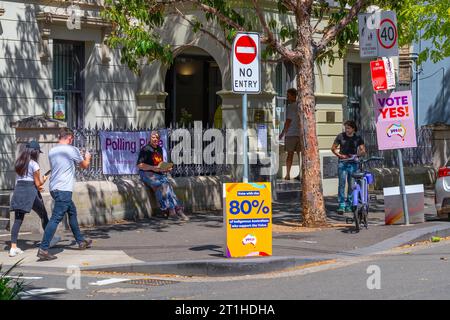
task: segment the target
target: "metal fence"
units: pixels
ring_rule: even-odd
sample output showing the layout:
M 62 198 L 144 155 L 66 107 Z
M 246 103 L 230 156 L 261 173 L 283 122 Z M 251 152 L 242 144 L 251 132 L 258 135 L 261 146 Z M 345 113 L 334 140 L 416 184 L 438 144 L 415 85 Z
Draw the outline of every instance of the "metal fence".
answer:
M 416 130 L 417 144 L 417 148 L 411 148 L 401 149 L 402 152 L 403 162 L 405 166 L 425 165 L 433 165 L 432 140 L 432 129 L 424 127 L 421 128 Z M 384 157 L 384 166 L 391 167 L 395 167 L 399 166 L 396 150 L 388 150 L 382 151 L 378 150 L 377 138 L 375 130 L 360 130 L 358 132 L 364 140 L 368 157 L 373 156 Z M 375 162 L 371 165 L 377 165 Z
M 115 128 L 102 126 L 102 127 L 95 126 L 94 128 L 86 128 L 74 129 L 75 137 L 74 142 L 74 146 L 78 147 L 81 151 L 88 150 L 92 155 L 91 166 L 85 170 L 77 169 L 77 180 L 103 180 L 109 176 L 103 174 L 102 152 L 99 133 L 102 131 L 127 132 L 149 131 L 149 135 L 152 130 L 167 130 L 168 149 L 167 151 L 168 161 L 170 161 L 171 153 L 175 145 L 179 143 L 178 141 L 172 141 L 172 134 L 175 129 L 169 128 Z M 207 157 L 214 157 L 214 154 L 210 155 L 207 154 L 206 157 L 202 157 L 202 163 L 196 164 L 186 164 L 174 165 L 171 175 L 175 177 L 206 176 L 221 176 L 231 174 L 232 165 L 226 164 L 210 164 L 212 161 Z M 192 128 L 184 128 L 190 132 L 192 139 L 192 144 L 194 144 L 194 133 L 200 133 Z M 209 143 L 202 140 L 202 152 Z M 203 138 L 204 131 L 210 128 L 203 128 L 201 133 Z M 224 137 L 226 130 L 223 129 L 222 133 Z M 193 156 L 194 149 L 189 150 Z M 120 175 L 126 177 L 128 175 Z M 115 175 L 110 175 L 114 177 Z

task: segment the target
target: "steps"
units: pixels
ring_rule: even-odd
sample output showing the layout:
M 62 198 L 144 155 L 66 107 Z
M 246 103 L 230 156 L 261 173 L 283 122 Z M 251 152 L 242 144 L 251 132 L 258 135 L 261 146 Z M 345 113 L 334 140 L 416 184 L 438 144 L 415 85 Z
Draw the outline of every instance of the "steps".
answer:
M 279 180 L 276 184 L 275 194 L 276 196 L 276 201 L 300 201 L 301 197 L 301 188 L 302 186 L 301 181 L 295 180 L 285 181 L 287 180 Z
M 10 196 L 12 191 L 0 191 L 0 232 L 4 232 L 9 229 L 10 225 L 10 210 L 9 212 Z

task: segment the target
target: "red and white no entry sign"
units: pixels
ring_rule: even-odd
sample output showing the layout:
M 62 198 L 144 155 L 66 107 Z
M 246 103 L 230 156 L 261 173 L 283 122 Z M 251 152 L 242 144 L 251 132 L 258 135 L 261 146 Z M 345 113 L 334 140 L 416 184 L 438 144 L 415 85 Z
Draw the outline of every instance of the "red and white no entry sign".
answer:
M 252 63 L 257 56 L 257 47 L 255 42 L 251 37 L 247 36 L 241 36 L 236 43 L 235 48 L 235 55 L 239 62 L 243 64 L 248 64 Z
M 258 33 L 250 32 L 243 32 L 237 34 L 233 42 L 233 45 L 231 51 L 232 75 L 231 79 L 232 81 L 232 89 L 234 93 L 256 94 L 260 93 L 261 89 L 260 42 L 260 37 Z

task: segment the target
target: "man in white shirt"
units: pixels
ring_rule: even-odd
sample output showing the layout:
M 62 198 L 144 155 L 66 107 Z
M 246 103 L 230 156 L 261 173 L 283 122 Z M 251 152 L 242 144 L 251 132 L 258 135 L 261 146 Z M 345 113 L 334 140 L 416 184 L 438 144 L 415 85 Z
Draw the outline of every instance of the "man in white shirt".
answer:
M 75 204 L 72 200 L 72 194 L 75 180 L 76 164 L 85 170 L 90 166 L 91 155 L 87 152 L 83 158 L 78 148 L 72 146 L 74 138 L 74 134 L 72 130 L 68 128 L 62 128 L 59 134 L 59 144 L 51 149 L 49 153 L 49 160 L 51 168 L 50 183 L 50 193 L 55 202 L 51 218 L 45 229 L 44 235 L 37 256 L 42 260 L 52 260 L 57 258 L 48 252 L 49 245 L 59 224 L 62 220 L 66 212 L 68 213 L 70 227 L 77 243 L 80 249 L 85 249 L 91 246 L 93 240 L 85 240 L 84 236 L 80 232 Z
M 286 118 L 285 125 L 279 137 L 280 141 L 285 135 L 285 149 L 288 153 L 286 161 L 287 173 L 284 179 L 286 180 L 290 180 L 290 173 L 293 161 L 294 153 L 297 152 L 299 159 L 299 165 L 300 163 L 300 130 L 298 113 L 297 92 L 296 88 L 291 88 L 287 90 L 287 100 L 288 104 L 286 108 Z M 295 179 L 299 180 L 301 176 L 297 176 Z

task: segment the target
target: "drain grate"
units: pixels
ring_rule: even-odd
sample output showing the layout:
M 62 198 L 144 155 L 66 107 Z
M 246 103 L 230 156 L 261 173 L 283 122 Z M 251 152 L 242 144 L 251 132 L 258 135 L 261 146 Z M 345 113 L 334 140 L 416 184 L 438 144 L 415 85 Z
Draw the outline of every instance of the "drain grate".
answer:
M 139 279 L 135 280 L 130 280 L 123 283 L 136 285 L 155 286 L 162 286 L 176 284 L 180 282 L 178 281 L 167 280 L 153 279 Z

